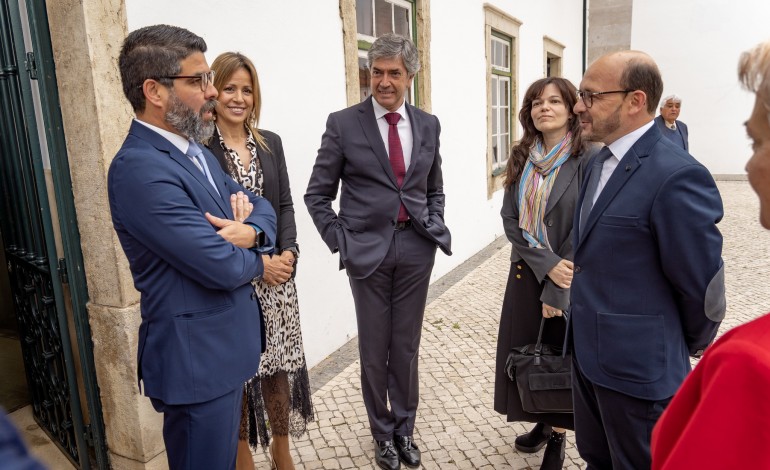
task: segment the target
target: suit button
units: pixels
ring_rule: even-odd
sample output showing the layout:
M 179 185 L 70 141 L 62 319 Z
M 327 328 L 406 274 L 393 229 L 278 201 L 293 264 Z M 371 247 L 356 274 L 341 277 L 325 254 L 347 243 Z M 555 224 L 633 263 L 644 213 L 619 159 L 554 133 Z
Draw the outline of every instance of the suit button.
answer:
M 553 225 L 553 221 L 554 220 L 550 219 L 547 221 L 547 225 L 548 227 L 552 227 Z
M 399 196 L 401 197 L 405 196 L 404 195 L 403 191 L 399 191 Z
M 574 273 L 580 273 L 581 271 L 581 267 L 579 266 L 575 266 L 574 269 Z

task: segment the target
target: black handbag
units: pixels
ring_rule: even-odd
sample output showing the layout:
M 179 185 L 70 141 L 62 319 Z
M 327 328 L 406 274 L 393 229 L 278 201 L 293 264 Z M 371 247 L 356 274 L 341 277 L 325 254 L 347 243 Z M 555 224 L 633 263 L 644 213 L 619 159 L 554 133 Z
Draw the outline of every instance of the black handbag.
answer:
M 512 348 L 506 362 L 506 371 L 510 379 L 516 383 L 523 410 L 529 413 L 573 413 L 571 368 L 572 364 L 571 354 L 562 354 L 561 348 L 555 346 L 541 343 L 545 321 L 544 317 L 541 322 L 536 345 L 532 344 Z

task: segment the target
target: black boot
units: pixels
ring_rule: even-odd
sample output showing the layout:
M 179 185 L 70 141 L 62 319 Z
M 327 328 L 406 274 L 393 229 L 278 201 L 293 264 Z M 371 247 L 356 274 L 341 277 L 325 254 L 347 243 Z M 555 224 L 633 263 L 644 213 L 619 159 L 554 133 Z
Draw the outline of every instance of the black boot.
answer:
M 540 450 L 546 443 L 551 435 L 552 427 L 543 423 L 537 423 L 533 429 L 527 433 L 519 436 L 515 440 L 515 448 L 520 451 L 526 453 L 534 453 Z
M 548 440 L 540 470 L 562 470 L 565 457 L 566 437 L 566 433 L 553 432 Z

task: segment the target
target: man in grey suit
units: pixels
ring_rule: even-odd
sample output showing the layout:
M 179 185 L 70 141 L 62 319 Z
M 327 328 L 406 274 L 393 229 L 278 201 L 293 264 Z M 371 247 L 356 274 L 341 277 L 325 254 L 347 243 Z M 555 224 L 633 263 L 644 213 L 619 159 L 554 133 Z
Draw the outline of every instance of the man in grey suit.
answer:
M 662 99 L 660 105 L 660 115 L 653 119 L 663 135 L 689 153 L 688 133 L 688 129 L 687 125 L 678 119 L 681 109 L 682 100 L 679 96 L 672 94 Z
M 375 444 L 375 461 L 383 469 L 399 469 L 401 459 L 408 466 L 420 465 L 420 451 L 412 439 L 418 403 L 418 350 L 428 287 L 437 246 L 450 255 L 450 234 L 444 223 L 444 197 L 439 143 L 440 125 L 437 118 L 405 102 L 405 94 L 420 66 L 416 48 L 410 40 L 393 34 L 377 38 L 368 53 L 368 64 L 371 75 L 371 96 L 361 103 L 330 114 L 305 197 L 306 205 L 321 236 L 332 252 L 339 252 L 341 268 L 347 271 L 355 304 L 359 337 L 362 391 Z M 341 182 L 339 213 L 331 209 Z

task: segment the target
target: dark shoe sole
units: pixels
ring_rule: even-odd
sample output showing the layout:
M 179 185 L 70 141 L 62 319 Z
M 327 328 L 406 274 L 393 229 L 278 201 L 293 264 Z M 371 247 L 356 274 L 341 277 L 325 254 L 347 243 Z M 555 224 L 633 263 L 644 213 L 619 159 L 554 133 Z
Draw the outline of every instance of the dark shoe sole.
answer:
M 404 464 L 404 466 L 405 466 L 409 468 L 419 468 L 421 464 L 421 462 L 416 463 L 418 464 L 413 465 L 408 463 L 403 459 L 400 456 L 399 458 L 400 462 Z
M 526 453 L 535 453 L 537 452 L 544 447 L 547 443 L 548 439 L 543 440 L 541 443 L 534 447 L 528 447 L 522 446 L 517 443 L 514 443 L 514 446 L 518 451 Z

